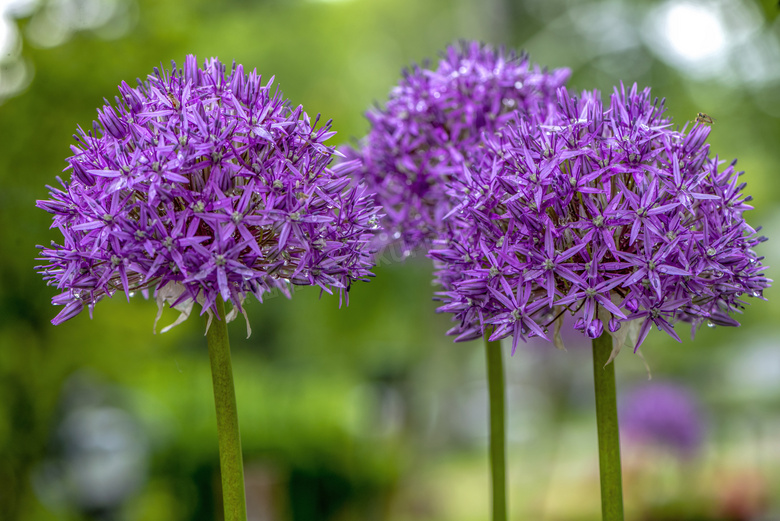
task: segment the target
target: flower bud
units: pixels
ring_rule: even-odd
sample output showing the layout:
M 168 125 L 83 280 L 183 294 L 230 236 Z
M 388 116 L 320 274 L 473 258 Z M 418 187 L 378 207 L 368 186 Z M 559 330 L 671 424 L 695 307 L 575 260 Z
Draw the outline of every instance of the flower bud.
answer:
M 588 337 L 592 339 L 596 339 L 596 338 L 600 337 L 603 332 L 604 326 L 603 328 L 603 323 L 600 319 L 596 318 L 597 319 L 592 320 L 588 326 L 585 332 Z
M 608 330 L 612 333 L 613 333 L 619 330 L 621 326 L 621 321 L 617 318 L 613 316 L 610 320 L 608 324 Z

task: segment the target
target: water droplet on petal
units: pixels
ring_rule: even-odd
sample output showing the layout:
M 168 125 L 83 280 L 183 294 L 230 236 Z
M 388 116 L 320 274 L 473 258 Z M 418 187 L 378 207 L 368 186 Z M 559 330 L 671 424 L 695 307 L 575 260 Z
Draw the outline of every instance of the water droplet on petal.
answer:
M 712 321 L 708 320 L 707 323 L 707 327 L 711 328 L 715 328 L 716 326 Z

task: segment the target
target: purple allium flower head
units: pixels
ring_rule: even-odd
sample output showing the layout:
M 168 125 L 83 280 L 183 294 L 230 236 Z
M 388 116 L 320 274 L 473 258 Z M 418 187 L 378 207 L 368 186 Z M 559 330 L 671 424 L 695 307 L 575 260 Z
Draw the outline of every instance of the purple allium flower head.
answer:
M 663 116 L 663 102 L 652 101 L 649 91 L 619 87 L 605 109 L 597 92 L 571 97 L 564 87 L 558 91 L 558 111 L 518 116 L 495 135 L 486 135 L 483 158 L 473 171 L 452 182 L 450 194 L 461 201 L 448 215 L 449 228 L 429 254 L 437 263 L 436 279 L 442 286 L 440 311 L 454 313 L 456 341 L 476 338 L 491 330 L 491 341 L 513 335 L 513 343 L 530 336 L 547 337 L 547 326 L 561 324 L 561 315 L 567 310 L 577 317 L 574 327 L 593 339 L 607 329 L 615 339 L 614 356 L 629 336 L 638 348 L 654 324 L 680 341 L 672 325 L 678 321 L 733 326 L 739 325 L 728 313 L 742 311 L 745 296 L 759 297 L 771 281 L 762 275 L 764 267 L 752 248 L 764 240 L 743 219 L 750 197 L 742 196 L 741 172 L 709 156 L 708 125 L 695 125 L 689 132 L 672 130 L 670 121 Z
M 691 457 L 701 445 L 704 432 L 704 424 L 696 398 L 684 387 L 668 383 L 649 383 L 630 391 L 620 400 L 619 417 L 622 434 L 627 438 L 644 443 L 651 443 L 666 447 L 674 451 L 681 457 Z
M 38 202 L 38 206 L 53 214 L 53 226 L 63 233 L 63 243 L 43 248 L 41 260 L 48 263 L 37 268 L 48 282 L 62 291 L 52 302 L 65 307 L 52 322 L 60 324 L 118 291 L 154 290 L 160 306 L 165 301 L 183 311 L 183 320 L 196 300 L 209 312 L 219 296 L 238 310 L 249 292 L 262 301 L 263 294 L 275 288 L 288 295 L 288 284 L 318 285 L 323 291 L 347 292 L 353 280 L 365 280 L 373 263 L 369 244 L 377 226 L 377 208 L 363 186 L 354 186 L 349 177 L 357 162 L 344 162 L 333 168 L 328 166 L 336 151 L 323 143 L 333 135 L 329 122 L 318 127 L 319 117 L 312 119 L 299 107 L 293 108 L 268 81 L 264 86 L 255 70 L 247 75 L 240 64 L 228 72 L 217 59 L 207 60 L 201 69 L 191 54 L 181 69 L 158 71 L 134 88 L 123 82 L 115 105 L 105 104 L 90 132 L 79 131 L 68 168 L 73 171 L 70 181 L 59 180 L 61 188 L 50 188 L 51 199 Z
M 516 111 L 523 114 L 547 111 L 548 106 L 554 106 L 556 89 L 564 84 L 569 75 L 569 69 L 560 69 L 548 72 L 530 64 L 526 54 L 519 55 L 475 42 L 464 42 L 447 48 L 435 71 L 426 64 L 404 71 L 402 80 L 391 92 L 384 108 L 376 108 L 367 113 L 371 128 L 360 149 L 346 151 L 348 157 L 361 157 L 364 166 L 357 174 L 377 195 L 377 200 L 387 214 L 382 223 L 389 236 L 384 242 L 401 239 L 405 250 L 411 250 L 434 238 L 452 204 L 446 194 L 446 187 L 451 177 L 460 175 L 480 145 L 481 133 L 493 132 L 505 124 Z

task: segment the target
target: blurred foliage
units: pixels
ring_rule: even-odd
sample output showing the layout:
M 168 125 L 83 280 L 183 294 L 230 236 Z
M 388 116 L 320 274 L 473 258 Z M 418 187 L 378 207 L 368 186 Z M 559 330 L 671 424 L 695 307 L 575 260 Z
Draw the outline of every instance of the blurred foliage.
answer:
M 214 519 L 218 515 L 216 434 L 203 320 L 195 317 L 165 335 L 152 335 L 155 303 L 119 296 L 98 306 L 93 321 L 85 315 L 56 328 L 48 322 L 56 314 L 49 301 L 53 293 L 34 272 L 36 246 L 56 238 L 48 214 L 33 207 L 65 165 L 76 126 L 90 127 L 96 108 L 117 94 L 116 86 L 191 53 L 240 62 L 275 80 L 292 102 L 334 120 L 335 144 L 356 139 L 368 129 L 362 112 L 385 97 L 404 66 L 432 57 L 454 39 L 476 39 L 528 49 L 534 62 L 573 68 L 573 89 L 598 89 L 607 95 L 618 81 L 651 85 L 680 126 L 702 110 L 717 118 L 709 141 L 724 160 L 739 156 L 756 207 L 747 220 L 766 225 L 768 265 L 778 254 L 780 186 L 777 177 L 780 104 L 778 78 L 749 79 L 741 73 L 694 77 L 659 54 L 646 22 L 664 4 L 654 1 L 478 0 L 266 1 L 92 0 L 122 6 L 111 27 L 75 28 L 55 46 L 40 37 L 45 1 L 16 21 L 24 38 L 18 58 L 33 74 L 25 91 L 0 105 L 0 484 L 0 517 L 13 521 L 104 519 L 177 521 Z M 337 300 L 308 290 L 247 307 L 254 334 L 246 340 L 243 323 L 231 324 L 238 397 L 251 501 L 262 520 L 377 519 L 484 519 L 487 506 L 482 348 L 476 343 L 454 345 L 445 335 L 449 317 L 434 314 L 429 262 L 419 256 L 402 263 L 388 251 L 372 282 L 354 287 L 349 306 L 339 310 Z M 773 289 L 748 309 L 739 330 L 704 330 L 681 346 L 661 334 L 651 335 L 643 350 L 654 376 L 684 382 L 698 393 L 710 414 L 707 445 L 697 462 L 657 464 L 657 458 L 627 469 L 627 510 L 638 519 L 726 519 L 732 495 L 757 498 L 744 509 L 777 513 L 780 505 L 761 498 L 780 497 L 780 355 L 773 320 L 780 308 Z M 596 519 L 595 439 L 587 348 L 575 345 L 565 354 L 540 345 L 521 350 L 509 362 L 512 508 L 518 519 Z M 86 406 L 125 410 L 142 428 L 150 457 L 143 483 L 113 509 L 75 504 L 75 492 L 57 498 L 52 471 L 74 463 L 60 446 L 67 417 Z M 765 17 L 754 34 L 778 46 L 775 2 L 745 2 L 737 4 Z M 74 405 L 63 392 L 87 371 L 102 398 Z M 644 380 L 645 365 L 628 351 L 617 358 L 620 386 Z M 750 48 L 736 53 L 727 66 L 736 71 Z M 749 493 L 738 493 L 744 483 L 752 483 Z

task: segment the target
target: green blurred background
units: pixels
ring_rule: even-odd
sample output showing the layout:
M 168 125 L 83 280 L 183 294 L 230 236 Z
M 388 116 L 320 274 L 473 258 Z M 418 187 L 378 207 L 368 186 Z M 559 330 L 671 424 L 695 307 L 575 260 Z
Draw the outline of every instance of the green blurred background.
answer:
M 156 305 L 139 297 L 100 302 L 91 321 L 86 313 L 56 328 L 48 322 L 57 313 L 48 300 L 55 294 L 34 271 L 36 246 L 57 239 L 48 214 L 33 207 L 63 168 L 77 124 L 88 128 L 104 98 L 113 99 L 121 80 L 130 82 L 191 53 L 241 63 L 275 79 L 292 102 L 334 120 L 335 144 L 353 141 L 367 131 L 364 110 L 385 98 L 404 66 L 434 57 L 448 44 L 463 38 L 527 49 L 534 61 L 550 67 L 571 67 L 574 90 L 597 88 L 607 95 L 618 81 L 651 86 L 681 126 L 702 110 L 714 118 L 711 149 L 727 160 L 737 156 L 756 207 L 747 220 L 772 239 L 759 250 L 776 266 L 780 241 L 780 123 L 780 28 L 775 1 L 732 0 L 689 2 L 598 0 L 347 0 L 341 1 L 251 0 L 0 0 L 0 445 L 0 520 L 186 521 L 221 519 L 215 421 L 203 322 L 195 317 L 164 335 L 151 333 Z M 354 287 L 349 308 L 339 309 L 337 300 L 302 288 L 290 300 L 279 298 L 246 306 L 254 332 L 248 340 L 241 320 L 230 324 L 252 521 L 365 520 L 485 520 L 489 514 L 483 348 L 478 343 L 453 344 L 445 334 L 449 317 L 435 314 L 430 262 L 418 255 L 402 263 L 388 251 L 371 282 Z M 682 325 L 682 345 L 654 331 L 642 349 L 655 380 L 684 385 L 699 403 L 702 443 L 685 456 L 662 444 L 623 439 L 627 519 L 637 520 L 780 520 L 780 338 L 776 329 L 780 303 L 773 288 L 747 309 L 741 329 L 702 329 L 693 342 Z M 594 520 L 599 518 L 597 450 L 589 346 L 574 341 L 566 353 L 545 345 L 522 346 L 508 361 L 510 497 L 512 520 Z M 647 382 L 647 372 L 640 357 L 624 351 L 616 360 L 620 396 Z

